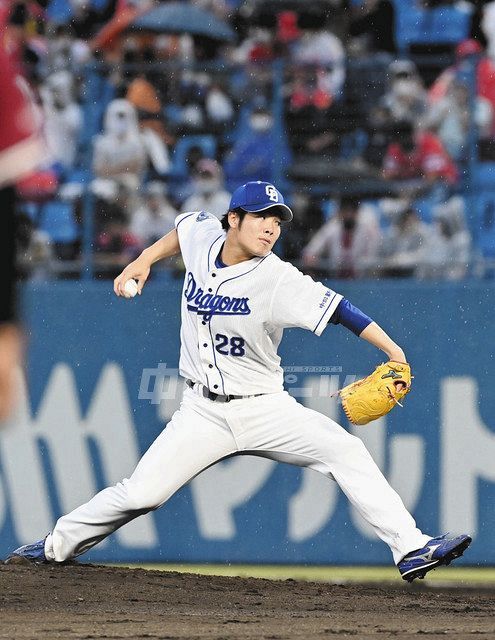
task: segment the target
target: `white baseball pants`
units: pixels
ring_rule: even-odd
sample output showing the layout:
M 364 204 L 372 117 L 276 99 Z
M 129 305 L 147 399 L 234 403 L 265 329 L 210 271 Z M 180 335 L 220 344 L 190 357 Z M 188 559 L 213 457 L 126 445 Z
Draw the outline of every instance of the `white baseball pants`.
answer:
M 89 501 L 58 520 L 53 531 L 46 539 L 45 550 L 47 559 L 61 562 L 83 553 L 130 520 L 163 504 L 177 491 L 202 471 L 221 459 L 234 454 L 251 453 L 313 469 L 336 481 L 354 506 L 384 542 L 389 545 L 396 563 L 411 551 L 423 547 L 431 538 L 420 531 L 398 495 L 389 485 L 361 441 L 326 416 L 301 405 L 285 391 L 223 403 L 214 402 L 199 395 L 196 389 L 186 388 L 180 408 L 139 462 L 131 477 L 103 490 Z

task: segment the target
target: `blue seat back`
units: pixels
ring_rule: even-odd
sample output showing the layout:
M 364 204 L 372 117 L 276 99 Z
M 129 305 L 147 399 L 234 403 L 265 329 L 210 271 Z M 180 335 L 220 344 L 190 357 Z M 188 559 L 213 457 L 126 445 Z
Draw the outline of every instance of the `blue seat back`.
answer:
M 40 229 L 44 231 L 49 235 L 53 242 L 64 244 L 72 243 L 78 239 L 79 235 L 79 231 L 78 226 L 75 220 L 73 207 L 70 202 L 53 200 L 44 204 L 42 210 L 40 218 Z
M 491 192 L 484 192 L 477 197 L 476 204 L 476 208 L 475 225 L 476 223 L 475 235 L 477 238 L 477 246 L 482 256 L 486 258 L 495 258 L 495 191 Z

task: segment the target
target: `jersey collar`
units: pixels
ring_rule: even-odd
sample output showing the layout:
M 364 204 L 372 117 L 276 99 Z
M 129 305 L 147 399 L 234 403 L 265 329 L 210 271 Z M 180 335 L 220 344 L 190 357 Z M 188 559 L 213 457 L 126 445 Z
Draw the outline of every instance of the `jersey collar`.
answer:
M 217 268 L 215 264 L 218 255 L 225 240 L 226 234 L 224 232 L 215 239 L 211 245 L 208 252 L 208 271 L 218 273 L 221 280 L 226 280 L 243 274 L 249 271 L 259 263 L 272 254 L 272 252 L 263 257 L 254 257 L 249 260 L 233 265 L 226 265 L 222 268 Z

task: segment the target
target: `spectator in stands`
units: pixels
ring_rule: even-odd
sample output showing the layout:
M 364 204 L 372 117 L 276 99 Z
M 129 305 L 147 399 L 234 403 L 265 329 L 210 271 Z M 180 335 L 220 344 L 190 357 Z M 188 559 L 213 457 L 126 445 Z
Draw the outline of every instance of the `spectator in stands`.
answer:
M 273 36 L 270 30 L 257 26 L 250 26 L 248 33 L 248 37 L 230 53 L 230 60 L 237 65 L 242 65 L 242 72 L 237 73 L 233 79 L 235 86 L 235 95 L 247 102 L 254 96 L 268 96 L 273 84 L 272 70 L 270 62 L 275 58 Z
M 495 2 L 489 1 L 484 3 L 483 11 L 482 12 L 481 27 L 487 42 L 486 50 L 487 54 L 491 60 L 495 61 Z
M 273 124 L 273 118 L 271 113 L 266 107 L 258 106 L 250 116 L 249 125 L 237 139 L 226 157 L 224 164 L 224 169 L 228 185 L 232 188 L 249 181 L 258 180 L 273 182 L 274 162 L 277 144 L 283 144 L 283 141 L 277 141 L 272 130 Z M 282 154 L 285 165 L 289 159 L 289 151 L 283 148 Z
M 239 64 L 244 64 L 270 62 L 274 57 L 274 51 L 273 36 L 269 29 L 255 25 L 249 27 L 247 38 L 232 52 L 232 60 Z
M 73 83 L 71 74 L 67 71 L 58 71 L 48 77 L 40 91 L 42 98 L 45 123 L 45 133 L 49 152 L 54 161 L 65 171 L 73 168 L 77 157 L 79 135 L 82 127 L 82 110 L 73 97 Z
M 279 12 L 276 17 L 277 21 L 276 34 L 275 36 L 278 46 L 286 49 L 293 43 L 298 40 L 301 34 L 298 25 L 298 16 L 295 11 L 287 10 Z
M 465 277 L 469 267 L 471 252 L 471 237 L 465 226 L 464 205 L 463 199 L 459 196 L 454 196 L 444 204 L 435 208 L 435 226 L 433 232 L 428 234 L 422 265 L 417 269 L 417 274 L 420 278 L 458 280 Z
M 303 251 L 303 263 L 309 268 L 318 270 L 322 266 L 329 275 L 341 278 L 355 278 L 365 275 L 369 269 L 377 265 L 380 240 L 380 232 L 378 220 L 374 212 L 371 208 L 361 205 L 359 199 L 354 197 L 342 197 L 338 212 L 318 230 Z
M 112 265 L 116 268 L 130 259 L 132 259 L 143 249 L 138 239 L 129 229 L 129 221 L 132 217 L 134 202 L 133 191 L 123 184 L 108 182 L 99 184 L 98 198 L 95 207 L 96 213 L 95 220 L 96 242 L 96 251 L 107 256 L 107 264 Z
M 394 125 L 391 135 L 391 140 L 384 159 L 383 168 L 383 175 L 387 179 L 415 181 L 418 188 L 430 187 L 438 183 L 452 186 L 457 182 L 458 174 L 456 166 L 447 153 L 438 137 L 431 132 L 414 129 L 410 122 L 404 121 Z
M 390 137 L 390 122 L 391 120 L 389 112 L 384 106 L 379 104 L 372 107 L 368 113 L 366 121 L 366 128 L 367 138 L 366 147 L 363 153 L 363 157 L 364 161 L 374 168 L 381 169 L 389 145 Z
M 492 114 L 495 114 L 495 60 L 483 54 L 483 50 L 479 42 L 473 39 L 468 39 L 459 44 L 456 49 L 456 63 L 443 71 L 435 81 L 429 91 L 429 99 L 430 105 L 434 105 L 448 95 L 450 87 L 455 81 L 460 79 L 460 74 L 467 75 L 469 68 L 469 62 L 473 60 L 476 64 L 476 78 L 473 83 L 477 88 L 477 95 L 484 105 L 486 100 L 492 106 Z M 481 115 L 486 108 L 480 101 L 477 107 L 478 113 L 477 117 L 481 120 L 485 119 Z M 492 117 L 491 130 L 491 136 L 495 136 L 495 117 Z M 463 77 L 461 81 L 466 81 L 468 77 Z
M 326 24 L 326 13 L 316 10 L 308 10 L 300 15 L 299 24 L 302 34 L 292 50 L 292 62 L 301 68 L 309 69 L 315 79 L 314 84 L 317 93 L 326 93 L 331 102 L 339 98 L 342 92 L 345 80 L 345 50 L 339 38 L 333 34 Z
M 467 146 L 471 120 L 470 113 L 469 87 L 455 78 L 449 85 L 446 95 L 431 106 L 425 116 L 424 123 L 425 127 L 435 132 L 449 155 L 456 162 L 467 160 Z M 492 129 L 493 115 L 493 108 L 489 101 L 479 96 L 475 100 L 474 120 L 478 131 L 478 138 L 485 139 L 490 137 Z
M 17 262 L 18 275 L 20 279 L 43 280 L 51 278 L 54 274 L 55 258 L 50 238 L 46 232 L 36 228 L 31 218 L 24 213 L 17 214 L 16 228 Z
M 77 39 L 74 33 L 69 25 L 55 25 L 53 34 L 46 38 L 47 54 L 47 61 L 48 69 L 52 72 L 68 69 L 72 69 L 78 64 L 86 62 L 90 56 L 90 52 L 87 42 Z
M 208 89 L 205 100 L 205 109 L 207 119 L 214 127 L 218 125 L 227 125 L 233 122 L 235 113 L 233 104 L 231 99 L 219 82 L 213 82 Z
M 206 158 L 200 160 L 195 166 L 193 170 L 193 192 L 185 201 L 182 206 L 182 211 L 207 211 L 221 218 L 228 209 L 230 201 L 231 194 L 224 189 L 223 180 L 223 173 L 221 167 L 215 160 Z
M 150 80 L 143 75 L 132 79 L 127 88 L 126 98 L 136 109 L 141 132 L 149 129 L 156 133 L 165 145 L 169 146 L 175 143 L 175 139 L 166 128 L 164 122 L 162 112 L 163 107 L 157 91 Z
M 105 116 L 104 132 L 96 137 L 94 144 L 93 169 L 97 180 L 115 181 L 135 191 L 140 185 L 147 162 L 146 147 L 140 135 L 135 108 L 126 100 L 118 99 L 111 102 L 107 109 Z
M 463 61 L 472 56 L 481 57 L 483 52 L 481 45 L 474 38 L 461 42 L 456 48 L 455 54 L 456 58 L 455 64 L 445 69 L 435 80 L 429 90 L 428 96 L 429 105 L 433 104 L 446 96 L 451 83 L 456 79 L 463 65 Z
M 414 63 L 408 60 L 397 60 L 390 64 L 388 71 L 389 76 L 390 86 L 388 91 L 381 100 L 381 106 L 385 108 L 389 112 L 391 119 L 398 121 L 402 121 L 406 120 L 416 125 L 426 111 L 427 103 L 427 95 L 416 67 Z
M 177 117 L 177 124 L 181 133 L 189 132 L 193 134 L 202 131 L 206 128 L 205 98 L 210 81 L 209 75 L 202 73 L 194 73 L 188 70 L 182 73 L 179 89 L 179 97 L 178 102 L 180 106 L 180 110 Z
M 381 274 L 390 277 L 409 277 L 414 275 L 417 269 L 422 263 L 430 230 L 428 226 L 421 221 L 416 210 L 411 207 L 406 207 L 399 215 L 383 238 L 380 254 Z
M 397 52 L 395 41 L 395 31 L 396 27 L 394 6 L 392 0 L 364 0 L 359 4 L 353 4 L 351 22 L 349 26 L 349 35 L 355 40 L 351 45 L 354 51 L 357 49 L 363 53 L 386 52 L 393 54 Z M 356 44 L 356 40 L 361 41 Z
M 144 202 L 131 214 L 130 231 L 139 241 L 142 246 L 148 246 L 167 233 L 174 228 L 175 220 L 178 212 L 166 197 L 166 188 L 164 183 L 156 181 L 148 183 L 144 189 Z

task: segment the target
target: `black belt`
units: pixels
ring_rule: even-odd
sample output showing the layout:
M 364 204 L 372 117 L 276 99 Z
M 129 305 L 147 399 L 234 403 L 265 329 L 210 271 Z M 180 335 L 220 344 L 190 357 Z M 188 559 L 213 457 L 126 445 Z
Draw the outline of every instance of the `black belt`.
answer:
M 191 379 L 186 379 L 186 385 L 193 389 L 195 384 L 201 384 L 201 394 L 206 398 L 213 401 L 224 403 L 233 400 L 246 398 L 264 395 L 265 394 L 256 394 L 244 396 L 242 395 L 227 395 L 217 394 L 212 392 L 206 387 L 200 383 L 194 383 Z

